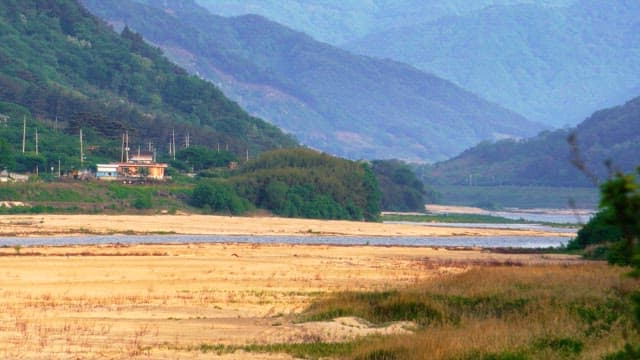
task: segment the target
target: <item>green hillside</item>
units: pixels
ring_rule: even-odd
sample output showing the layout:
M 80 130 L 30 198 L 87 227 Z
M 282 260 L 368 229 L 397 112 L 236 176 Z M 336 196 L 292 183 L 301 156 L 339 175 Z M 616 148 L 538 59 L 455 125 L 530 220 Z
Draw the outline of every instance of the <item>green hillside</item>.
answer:
M 611 171 L 632 172 L 640 163 L 640 96 L 621 106 L 599 111 L 581 123 L 575 128 L 542 133 L 535 137 L 519 141 L 506 140 L 495 143 L 483 143 L 464 152 L 453 159 L 430 166 L 425 167 L 426 182 L 450 185 L 513 185 L 580 186 L 593 186 L 592 182 L 571 163 L 573 156 L 572 149 L 567 140 L 571 133 L 575 136 L 581 159 L 599 180 L 605 180 Z M 610 169 L 605 166 L 607 160 L 612 164 Z
M 580 0 L 567 7 L 545 7 L 537 3 L 489 7 L 475 12 L 399 27 L 370 34 L 343 47 L 359 53 L 402 61 L 447 79 L 490 100 L 524 115 L 529 119 L 557 127 L 576 124 L 594 111 L 620 103 L 636 95 L 640 77 L 640 2 L 624 0 L 601 1 L 597 0 Z
M 516 114 L 484 100 L 442 79 L 399 63 L 358 56 L 314 40 L 310 37 L 257 16 L 226 18 L 212 15 L 191 1 L 175 1 L 83 0 L 91 10 L 117 27 L 127 25 L 144 35 L 146 39 L 159 46 L 175 61 L 191 71 L 211 80 L 244 107 L 295 135 L 308 146 L 333 154 L 353 159 L 396 158 L 420 162 L 443 160 L 483 140 L 491 140 L 508 136 L 530 136 L 543 128 Z
M 76 166 L 79 161 L 78 140 L 79 129 L 83 128 L 89 163 L 101 160 L 116 160 L 120 158 L 120 144 L 122 133 L 128 129 L 132 146 L 154 146 L 159 154 L 166 153 L 172 128 L 181 136 L 190 133 L 191 143 L 212 146 L 220 143 L 239 153 L 249 150 L 253 153 L 267 149 L 296 145 L 295 141 L 275 127 L 249 115 L 211 84 L 192 76 L 163 57 L 160 50 L 147 45 L 140 36 L 126 29 L 119 35 L 102 21 L 94 17 L 74 0 L 7 0 L 0 2 L 0 113 L 9 116 L 6 127 L 2 124 L 0 131 L 13 153 L 21 153 L 22 121 L 26 117 L 28 125 L 28 153 L 34 152 L 36 126 L 40 132 L 40 152 L 38 161 L 48 169 L 61 158 L 67 167 Z M 21 166 L 30 168 L 23 158 L 18 159 Z

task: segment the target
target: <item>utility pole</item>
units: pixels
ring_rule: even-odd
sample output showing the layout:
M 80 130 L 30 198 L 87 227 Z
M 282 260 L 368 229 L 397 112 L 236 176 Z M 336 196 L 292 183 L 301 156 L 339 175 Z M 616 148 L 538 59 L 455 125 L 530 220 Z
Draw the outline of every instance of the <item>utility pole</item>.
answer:
M 26 145 L 26 116 L 23 115 L 23 130 L 22 147 L 22 153 L 26 152 L 25 151 Z
M 175 160 L 176 151 L 175 138 L 175 129 L 172 129 L 172 152 L 173 160 Z
M 125 134 L 125 162 L 129 162 L 129 153 L 130 149 L 129 144 L 129 140 L 128 131 L 126 131 Z
M 39 154 L 38 139 L 38 130 L 36 127 L 35 134 L 35 152 L 37 156 Z M 45 171 L 46 173 L 46 170 Z
M 61 161 L 59 158 L 58 163 L 58 178 L 62 177 L 61 176 Z
M 123 133 L 122 136 L 121 153 L 121 157 L 120 162 L 123 163 L 124 161 L 124 157 L 125 139 L 125 133 Z
M 250 150 L 246 149 L 246 162 L 250 161 L 249 160 L 249 151 Z
M 79 136 L 80 140 L 80 159 L 81 169 L 83 166 L 84 159 L 83 146 L 83 135 L 82 128 L 80 128 Z

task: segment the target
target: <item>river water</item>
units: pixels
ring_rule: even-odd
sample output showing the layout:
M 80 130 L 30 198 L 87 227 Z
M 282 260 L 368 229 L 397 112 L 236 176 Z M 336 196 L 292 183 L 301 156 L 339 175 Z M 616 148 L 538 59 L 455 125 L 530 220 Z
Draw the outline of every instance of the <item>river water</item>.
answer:
M 73 237 L 65 236 L 20 238 L 14 237 L 0 237 L 0 246 L 10 247 L 18 245 L 23 246 L 30 246 L 49 245 L 53 246 L 72 245 L 105 244 L 150 244 L 173 243 L 246 243 L 269 244 L 320 244 L 343 245 L 410 246 L 472 247 L 498 248 L 502 247 L 525 248 L 545 248 L 565 245 L 571 239 L 567 237 L 505 236 L 481 237 L 464 236 L 442 237 L 372 237 L 350 236 L 233 236 L 211 235 L 112 235 L 104 236 L 90 235 Z

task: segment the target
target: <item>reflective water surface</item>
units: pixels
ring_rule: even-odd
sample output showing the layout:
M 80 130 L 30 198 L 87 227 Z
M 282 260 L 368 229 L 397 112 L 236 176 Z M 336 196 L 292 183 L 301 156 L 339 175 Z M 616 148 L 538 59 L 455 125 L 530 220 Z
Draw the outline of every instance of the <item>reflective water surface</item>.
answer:
M 133 244 L 184 243 L 227 243 L 231 242 L 252 243 L 319 244 L 346 245 L 365 245 L 404 246 L 489 247 L 539 248 L 556 247 L 566 244 L 570 238 L 566 237 L 532 237 L 514 236 L 480 237 L 457 236 L 451 237 L 370 237 L 348 236 L 233 236 L 211 235 L 112 235 L 104 236 L 91 235 L 74 237 L 65 236 L 20 238 L 12 237 L 0 237 L 0 246 L 74 245 L 101 244 L 119 243 L 124 244 Z

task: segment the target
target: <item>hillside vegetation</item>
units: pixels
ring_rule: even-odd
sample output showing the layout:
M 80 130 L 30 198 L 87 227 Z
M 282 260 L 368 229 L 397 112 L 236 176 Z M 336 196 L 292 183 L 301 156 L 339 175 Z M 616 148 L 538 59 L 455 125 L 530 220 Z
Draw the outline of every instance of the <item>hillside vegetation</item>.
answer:
M 159 46 L 175 61 L 191 71 L 211 80 L 250 111 L 296 135 L 301 142 L 325 152 L 353 159 L 380 159 L 395 158 L 420 162 L 443 160 L 483 140 L 492 140 L 509 136 L 530 136 L 543 128 L 514 113 L 482 99 L 440 78 L 399 63 L 359 56 L 316 41 L 310 37 L 255 15 L 228 18 L 212 15 L 192 1 L 148 1 L 82 0 L 90 10 L 117 26 L 127 25 L 144 35 L 146 39 Z
M 621 106 L 599 111 L 595 113 L 575 128 L 544 132 L 533 138 L 517 141 L 505 140 L 494 143 L 483 143 L 464 152 L 451 160 L 425 167 L 426 183 L 481 185 L 539 185 L 562 186 L 593 186 L 592 181 L 576 168 L 572 163 L 574 151 L 568 141 L 570 134 L 575 137 L 580 158 L 599 180 L 606 179 L 611 171 L 633 172 L 640 158 L 640 96 Z M 604 165 L 608 159 L 612 162 L 611 169 Z
M 159 154 L 166 153 L 172 128 L 181 136 L 190 133 L 191 143 L 211 146 L 222 143 L 239 153 L 250 149 L 252 153 L 268 149 L 296 145 L 295 141 L 275 127 L 249 115 L 228 99 L 213 85 L 187 73 L 164 58 L 159 50 L 147 45 L 139 35 L 126 29 L 120 34 L 115 33 L 104 23 L 93 16 L 74 0 L 45 1 L 41 0 L 8 0 L 0 2 L 0 113 L 9 116 L 7 123 L 1 123 L 0 130 L 9 150 L 27 156 L 35 155 L 35 128 L 39 128 L 40 142 L 38 162 L 41 168 L 57 167 L 59 158 L 66 169 L 80 165 L 78 130 L 83 128 L 88 164 L 101 160 L 116 160 L 120 158 L 120 139 L 124 131 L 129 131 L 132 146 L 147 146 L 150 141 Z M 27 155 L 21 153 L 22 121 L 26 118 L 28 131 Z M 17 163 L 24 169 L 32 170 L 35 166 L 25 160 Z
M 402 61 L 447 79 L 483 97 L 517 112 L 532 120 L 558 127 L 576 124 L 597 109 L 618 104 L 636 95 L 640 80 L 640 2 L 625 0 L 598 1 L 594 0 L 581 0 L 564 7 L 547 7 L 538 3 L 497 6 L 431 21 L 427 19 L 419 24 L 409 24 L 372 34 L 342 47 L 363 54 Z
M 229 179 L 239 195 L 260 207 L 270 210 L 277 214 L 290 217 L 303 217 L 332 219 L 377 220 L 380 212 L 380 192 L 375 175 L 367 165 L 334 157 L 311 150 L 299 149 L 297 150 L 281 150 L 265 153 L 257 159 L 246 164 L 239 174 Z

